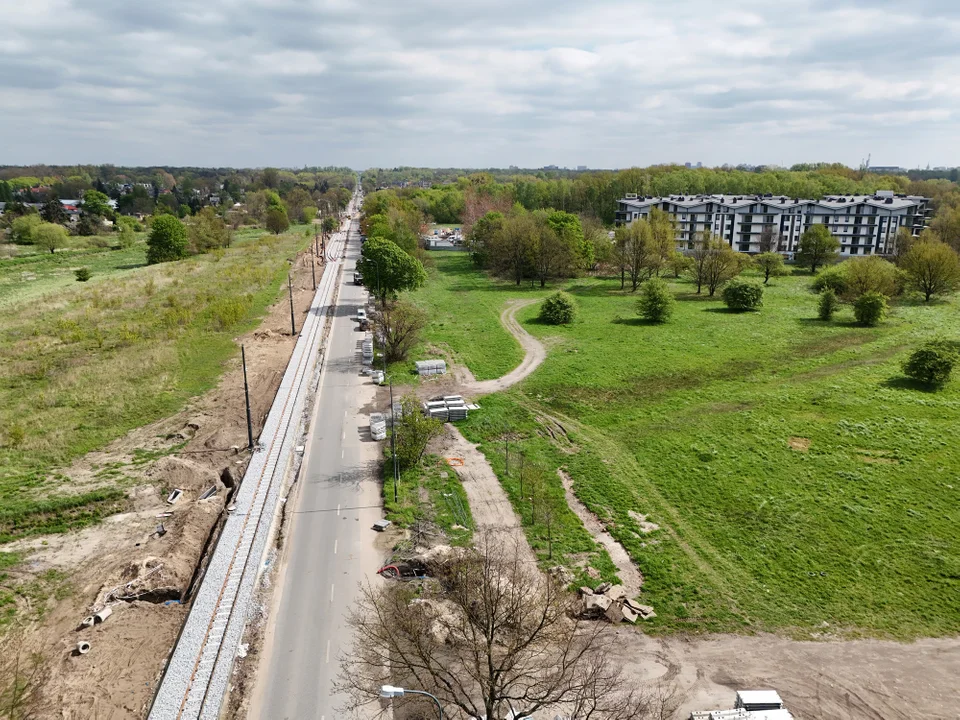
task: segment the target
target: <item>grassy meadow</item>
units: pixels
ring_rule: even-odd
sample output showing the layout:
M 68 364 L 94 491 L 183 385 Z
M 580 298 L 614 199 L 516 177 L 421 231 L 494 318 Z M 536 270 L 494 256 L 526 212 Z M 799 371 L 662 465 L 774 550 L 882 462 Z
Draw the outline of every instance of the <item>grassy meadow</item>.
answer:
M 579 300 L 580 316 L 572 326 L 558 328 L 537 323 L 537 305 L 518 314 L 525 327 L 549 346 L 547 361 L 527 380 L 508 392 L 485 398 L 462 430 L 484 450 L 525 520 L 531 541 L 543 557 L 552 545 L 555 559 L 573 564 L 592 548 L 590 537 L 566 506 L 556 469 L 563 466 L 573 479 L 578 496 L 609 525 L 645 575 L 644 598 L 658 610 L 651 631 L 776 630 L 808 637 L 813 634 L 907 638 L 960 632 L 959 450 L 954 440 L 960 427 L 960 379 L 935 394 L 915 387 L 898 368 L 909 351 L 931 335 L 960 336 L 957 297 L 927 306 L 912 298 L 901 299 L 880 328 L 858 328 L 848 306 L 829 324 L 816 320 L 816 302 L 807 274 L 770 280 L 760 313 L 729 314 L 719 298 L 697 297 L 687 281 L 670 281 L 679 301 L 672 322 L 662 326 L 644 324 L 634 313 L 635 297 L 619 289 L 619 280 L 584 278 L 561 284 Z M 508 298 L 543 296 L 546 292 L 490 280 L 473 270 L 465 253 L 436 253 L 430 284 L 412 298 L 435 313 L 427 344 L 445 344 L 480 377 L 495 376 L 515 366 L 521 352 L 496 320 Z M 517 451 L 525 453 L 526 487 L 520 493 Z M 513 454 L 508 476 L 505 461 L 507 438 Z
M 231 249 L 149 267 L 145 263 L 145 245 L 142 239 L 129 249 L 73 251 L 0 260 L 0 304 L 4 314 L 0 327 L 0 390 L 0 542 L 31 534 L 66 530 L 92 522 L 118 509 L 123 492 L 116 484 L 116 472 L 104 471 L 102 487 L 77 494 L 57 469 L 135 428 L 177 412 L 190 399 L 215 385 L 227 360 L 237 355 L 236 335 L 253 327 L 281 290 L 292 256 L 308 242 L 297 227 L 279 238 L 249 229 L 239 232 Z M 92 269 L 92 280 L 81 284 L 73 278 L 73 269 L 81 265 Z

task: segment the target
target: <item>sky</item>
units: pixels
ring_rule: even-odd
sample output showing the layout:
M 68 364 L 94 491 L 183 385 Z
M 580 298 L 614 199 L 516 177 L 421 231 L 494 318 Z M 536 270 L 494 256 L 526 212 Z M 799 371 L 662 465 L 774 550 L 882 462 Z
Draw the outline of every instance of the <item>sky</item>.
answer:
M 956 0 L 804 0 L 644 2 L 544 0 L 279 0 L 0 0 L 0 164 L 75 164 L 231 166 L 236 167 L 343 165 L 357 169 L 405 165 L 439 167 L 576 166 L 615 168 L 670 162 L 780 164 L 826 161 L 856 166 L 870 154 L 872 165 L 960 166 L 960 3 Z

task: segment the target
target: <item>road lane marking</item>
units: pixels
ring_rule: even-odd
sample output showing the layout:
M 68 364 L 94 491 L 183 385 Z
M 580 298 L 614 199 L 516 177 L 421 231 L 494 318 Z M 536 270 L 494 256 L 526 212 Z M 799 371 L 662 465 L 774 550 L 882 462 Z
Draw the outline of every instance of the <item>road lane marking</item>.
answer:
M 345 450 L 342 450 L 341 457 L 343 460 L 345 455 Z
M 339 517 L 341 510 L 341 506 L 338 502 L 337 510 L 337 514 Z
M 330 597 L 330 601 L 332 604 L 334 597 L 334 584 L 331 584 Z
M 328 639 L 326 647 L 326 663 L 329 663 L 330 655 L 330 651 L 331 641 Z
M 342 440 L 345 440 L 345 432 L 346 431 L 342 432 Z
M 337 554 L 338 544 L 338 539 L 335 539 L 334 548 L 334 554 Z

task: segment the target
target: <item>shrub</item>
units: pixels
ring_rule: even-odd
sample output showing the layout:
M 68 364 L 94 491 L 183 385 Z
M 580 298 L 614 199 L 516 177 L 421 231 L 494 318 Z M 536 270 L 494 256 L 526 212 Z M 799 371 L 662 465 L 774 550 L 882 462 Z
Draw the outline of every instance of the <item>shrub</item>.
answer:
M 42 223 L 41 217 L 35 213 L 31 213 L 14 219 L 11 226 L 11 232 L 10 237 L 12 242 L 19 245 L 26 245 L 33 244 L 35 240 L 35 231 Z
M 840 302 L 836 294 L 831 288 L 827 287 L 820 293 L 820 297 L 818 303 L 818 315 L 821 320 L 827 321 L 831 320 L 836 311 L 839 309 Z
M 847 260 L 842 266 L 846 282 L 846 294 L 851 301 L 868 292 L 875 292 L 890 297 L 899 294 L 901 284 L 896 265 L 878 256 L 868 256 Z
M 640 289 L 640 295 L 636 305 L 637 313 L 647 321 L 657 323 L 663 323 L 668 321 L 672 313 L 675 300 L 667 285 L 662 279 L 652 278 L 643 283 Z
M 152 264 L 181 259 L 186 256 L 187 238 L 187 231 L 182 222 L 172 215 L 161 215 L 155 217 L 151 225 L 151 231 L 147 241 L 147 263 Z
M 813 289 L 818 292 L 822 292 L 825 289 L 829 288 L 838 296 L 844 295 L 847 291 L 847 279 L 845 271 L 842 265 L 836 266 L 829 266 L 821 270 L 815 277 L 813 284 Z
M 956 350 L 948 344 L 941 340 L 934 340 L 926 343 L 912 353 L 908 360 L 902 366 L 904 373 L 913 379 L 924 384 L 932 386 L 938 386 L 943 384 L 947 381 L 958 358 Z
M 878 292 L 872 291 L 862 294 L 854 303 L 854 314 L 858 323 L 867 326 L 874 326 L 878 324 L 886 317 L 888 309 L 886 296 Z
M 558 291 L 544 300 L 541 309 L 539 317 L 541 321 L 552 325 L 568 324 L 572 322 L 576 315 L 576 304 L 574 298 L 566 292 Z
M 740 311 L 756 310 L 762 307 L 763 286 L 759 284 L 740 280 L 733 280 L 723 289 L 722 298 L 730 310 Z
M 88 281 L 91 277 L 91 272 L 89 268 L 85 267 L 82 267 L 75 270 L 74 272 L 76 279 L 80 282 L 84 282 Z

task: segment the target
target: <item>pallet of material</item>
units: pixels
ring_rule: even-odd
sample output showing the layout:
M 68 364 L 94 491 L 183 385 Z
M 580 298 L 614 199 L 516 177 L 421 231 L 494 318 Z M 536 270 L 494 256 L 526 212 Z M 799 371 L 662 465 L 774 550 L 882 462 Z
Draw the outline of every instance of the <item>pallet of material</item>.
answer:
M 444 374 L 446 373 L 446 364 L 444 360 L 426 360 L 424 361 L 416 361 L 415 363 L 418 375 L 424 376 Z

